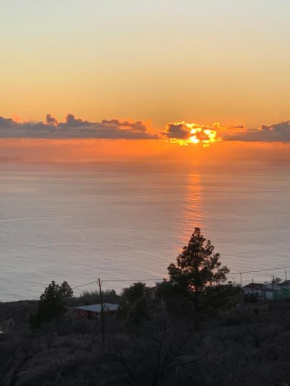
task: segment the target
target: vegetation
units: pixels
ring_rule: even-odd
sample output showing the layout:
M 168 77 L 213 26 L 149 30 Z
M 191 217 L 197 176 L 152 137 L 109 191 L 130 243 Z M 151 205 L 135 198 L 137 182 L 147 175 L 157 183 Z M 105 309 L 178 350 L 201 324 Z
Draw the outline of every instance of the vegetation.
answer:
M 73 291 L 66 281 L 59 285 L 53 281 L 47 288 L 46 286 L 44 293 L 40 296 L 40 300 L 37 305 L 37 309 L 35 313 L 31 313 L 30 322 L 33 327 L 40 327 L 43 323 L 47 323 L 55 319 L 59 319 L 66 313 L 68 300 L 73 297 Z
M 154 318 L 153 314 L 156 307 L 156 302 L 153 301 L 153 298 L 149 288 L 147 287 L 145 283 L 138 282 L 133 284 L 128 288 L 124 288 L 121 294 L 120 314 L 130 323 L 140 326 L 144 321 L 148 321 Z
M 105 344 L 102 343 L 102 326 L 97 320 L 78 319 L 76 313 L 67 312 L 68 306 L 96 303 L 100 301 L 98 292 L 86 292 L 78 298 L 73 298 L 70 286 L 65 281 L 61 286 L 53 282 L 45 289 L 38 302 L 0 303 L 0 323 L 12 317 L 15 323 L 0 336 L 0 386 L 61 386 L 123 385 L 130 386 L 175 386 L 181 384 L 187 386 L 286 386 L 290 384 L 290 300 L 272 301 L 243 301 L 240 287 L 224 283 L 229 269 L 221 266 L 219 255 L 213 253 L 214 248 L 201 234 L 197 227 L 188 245 L 178 257 L 176 265 L 172 264 L 168 267 L 169 279 L 153 288 L 147 287 L 145 283 L 135 283 L 124 289 L 119 297 L 112 289 L 103 293 L 104 302 L 120 303 L 120 311 L 117 317 L 105 317 Z M 30 329 L 29 320 L 36 328 Z
M 0 386 L 7 386 L 62 386 L 120 385 L 129 386 L 175 386 L 181 384 L 187 386 L 284 386 L 290 384 L 290 300 L 283 300 L 249 304 L 242 304 L 237 308 L 230 309 L 218 317 L 211 317 L 196 330 L 192 324 L 191 318 L 186 315 L 178 318 L 168 317 L 161 313 L 152 320 L 144 321 L 141 326 L 133 328 L 125 322 L 123 318 L 106 318 L 106 331 L 105 347 L 101 342 L 101 324 L 94 320 L 80 320 L 68 315 L 57 323 L 51 321 L 37 330 L 29 330 L 28 317 L 29 313 L 36 304 L 31 302 L 4 303 L 0 304 L 0 321 L 12 315 L 16 324 L 14 328 L 0 335 Z
M 212 286 L 217 285 L 226 281 L 226 275 L 230 270 L 225 266 L 221 267 L 220 256 L 218 253 L 214 254 L 214 247 L 209 240 L 207 241 L 203 236 L 199 228 L 195 228 L 194 232 L 191 237 L 187 246 L 184 247 L 182 252 L 177 258 L 177 265 L 171 263 L 168 269 L 171 283 L 174 285 L 179 287 L 179 292 L 183 293 L 183 296 L 188 299 L 192 299 L 195 313 L 196 326 L 198 325 L 198 321 L 201 305 L 209 303 L 206 297 L 213 294 Z

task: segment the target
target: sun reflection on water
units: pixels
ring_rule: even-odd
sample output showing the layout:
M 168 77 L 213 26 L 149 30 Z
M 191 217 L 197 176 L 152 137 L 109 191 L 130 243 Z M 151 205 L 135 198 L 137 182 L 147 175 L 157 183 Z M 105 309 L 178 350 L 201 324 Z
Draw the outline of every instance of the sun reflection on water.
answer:
M 192 173 L 188 175 L 188 183 L 186 189 L 185 198 L 185 202 L 183 215 L 182 228 L 180 237 L 185 246 L 188 241 L 191 234 L 193 233 L 194 227 L 204 228 L 204 219 L 203 198 L 202 194 L 203 192 L 203 188 L 201 182 L 201 173 Z

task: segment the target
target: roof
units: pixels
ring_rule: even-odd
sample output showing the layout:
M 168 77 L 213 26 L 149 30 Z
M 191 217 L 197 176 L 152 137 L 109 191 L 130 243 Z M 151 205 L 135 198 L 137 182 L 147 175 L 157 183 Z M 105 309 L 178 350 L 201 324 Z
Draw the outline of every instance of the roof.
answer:
M 264 284 L 260 283 L 251 283 L 243 287 L 243 289 L 262 289 L 266 286 Z
M 97 312 L 97 313 L 101 312 L 101 304 L 94 304 L 92 305 L 88 305 L 84 306 L 74 307 L 74 309 L 77 309 L 86 311 Z M 119 305 L 117 304 L 108 303 L 104 303 L 103 306 L 104 307 L 104 311 L 116 311 L 119 307 Z

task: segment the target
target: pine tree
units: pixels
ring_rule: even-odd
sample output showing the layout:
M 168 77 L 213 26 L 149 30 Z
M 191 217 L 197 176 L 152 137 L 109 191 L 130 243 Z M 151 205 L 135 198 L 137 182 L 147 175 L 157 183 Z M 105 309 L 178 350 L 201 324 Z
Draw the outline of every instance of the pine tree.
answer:
M 218 253 L 214 253 L 214 247 L 209 240 L 206 240 L 201 233 L 200 228 L 195 228 L 194 232 L 191 237 L 187 246 L 184 247 L 182 253 L 177 258 L 177 264 L 170 264 L 168 270 L 171 282 L 179 286 L 185 290 L 189 296 L 193 299 L 196 318 L 197 321 L 201 300 L 201 296 L 207 287 L 215 285 L 226 281 L 226 275 L 230 270 L 225 266 L 221 267 L 220 256 Z

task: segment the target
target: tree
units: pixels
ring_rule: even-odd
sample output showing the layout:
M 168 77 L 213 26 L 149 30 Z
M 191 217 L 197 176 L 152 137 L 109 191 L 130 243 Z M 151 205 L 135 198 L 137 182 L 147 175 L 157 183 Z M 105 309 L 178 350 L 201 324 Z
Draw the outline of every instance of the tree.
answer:
M 202 306 L 205 311 L 206 317 L 211 317 L 222 316 L 230 310 L 236 307 L 237 304 L 242 303 L 243 299 L 243 292 L 240 286 L 236 286 L 231 284 L 221 284 L 214 286 L 208 286 L 203 294 L 203 302 Z
M 278 277 L 274 277 L 273 275 L 272 284 L 278 284 L 282 282 L 282 279 Z
M 60 286 L 53 281 L 47 288 L 46 286 L 44 293 L 40 297 L 40 301 L 38 302 L 37 309 L 35 314 L 31 314 L 30 322 L 33 327 L 40 327 L 42 323 L 46 323 L 51 321 L 56 318 L 56 319 L 60 319 L 64 315 L 66 311 L 67 301 L 73 297 L 73 291 L 67 282 L 65 280 Z
M 124 301 L 129 303 L 132 305 L 140 298 L 147 295 L 149 288 L 145 285 L 147 284 L 140 282 L 136 282 L 138 283 L 133 283 L 130 287 L 124 288 L 121 294 L 122 298 Z
M 128 321 L 133 323 L 139 326 L 143 321 L 152 319 L 152 313 L 153 301 L 150 295 L 149 289 L 146 284 L 141 282 L 138 282 L 131 285 L 130 287 L 124 288 L 121 294 L 121 311 Z
M 179 286 L 185 290 L 189 297 L 193 299 L 194 308 L 196 316 L 196 322 L 198 319 L 198 315 L 201 303 L 201 297 L 207 287 L 221 283 L 226 281 L 226 275 L 230 270 L 225 266 L 222 267 L 219 260 L 220 256 L 218 253 L 214 254 L 214 247 L 209 240 L 206 240 L 201 233 L 200 228 L 195 228 L 194 232 L 191 237 L 187 246 L 184 247 L 182 253 L 177 258 L 177 265 L 173 264 L 169 265 L 168 270 L 171 282 L 174 284 Z
M 161 301 L 162 304 L 166 306 L 166 311 L 169 313 L 171 318 L 187 318 L 191 319 L 194 313 L 192 302 L 192 298 L 186 288 L 182 287 L 171 281 L 166 280 L 162 282 L 162 283 L 158 285 L 157 290 L 158 297 Z

